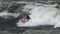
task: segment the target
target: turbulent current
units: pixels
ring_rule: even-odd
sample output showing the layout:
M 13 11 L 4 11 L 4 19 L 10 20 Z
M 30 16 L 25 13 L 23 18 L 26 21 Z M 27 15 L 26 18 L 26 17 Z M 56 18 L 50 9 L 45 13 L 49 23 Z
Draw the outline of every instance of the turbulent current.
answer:
M 46 5 L 42 4 L 42 7 L 40 3 L 40 5 L 38 4 L 39 5 L 34 4 L 36 5 L 28 4 L 30 5 L 26 5 L 24 8 L 24 10 L 30 11 L 31 13 L 31 15 L 29 15 L 31 19 L 27 22 L 25 23 L 20 23 L 20 21 L 16 24 L 20 27 L 24 26 L 22 27 L 27 26 L 27 27 L 30 26 L 34 26 L 47 25 L 54 25 L 54 28 L 59 27 L 60 27 L 60 9 L 56 8 L 55 9 L 56 4 L 52 5 Z
M 57 27 L 60 27 L 60 8 L 56 8 L 56 6 L 58 6 L 58 4 L 51 5 L 51 4 L 43 4 L 43 3 L 37 3 L 37 2 L 34 3 L 34 2 L 26 2 L 24 1 L 24 2 L 21 1 L 21 2 L 20 1 L 17 2 L 17 1 L 15 2 L 12 1 L 12 3 L 8 2 L 5 3 L 5 2 L 4 3 L 2 2 L 2 4 L 0 4 L 0 22 L 2 22 L 0 23 L 0 32 L 1 34 L 60 34 L 60 28 L 57 28 Z M 24 18 L 25 17 L 27 18 L 27 22 L 23 22 L 20 19 Z M 30 18 L 28 19 L 28 17 L 26 17 L 26 15 L 25 14 L 29 14 L 29 16 Z M 16 10 L 15 10 L 15 7 L 16 7 Z M 17 6 L 18 6 L 18 9 Z M 25 4 L 27 4 L 25 5 Z M 12 10 L 10 11 L 10 10 Z M 29 13 L 29 12 L 31 12 Z M 34 27 L 34 26 L 36 26 Z M 53 26 L 55 26 L 53 27 Z M 16 4 L 15 4 L 16 3 Z M 7 5 L 8 4 L 8 5 Z M 11 8 L 11 9 L 10 8 Z M 24 12 L 25 11 L 25 12 Z M 31 14 L 30 13 L 31 13 Z M 28 15 L 27 15 L 28 16 Z

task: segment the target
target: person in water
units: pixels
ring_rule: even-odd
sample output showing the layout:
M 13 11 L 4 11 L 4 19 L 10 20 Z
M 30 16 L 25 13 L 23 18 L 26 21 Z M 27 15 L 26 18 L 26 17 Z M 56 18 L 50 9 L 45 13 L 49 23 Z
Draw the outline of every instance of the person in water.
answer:
M 30 13 L 29 14 L 27 13 L 23 13 L 18 17 L 19 21 L 26 22 L 31 18 L 29 17 Z

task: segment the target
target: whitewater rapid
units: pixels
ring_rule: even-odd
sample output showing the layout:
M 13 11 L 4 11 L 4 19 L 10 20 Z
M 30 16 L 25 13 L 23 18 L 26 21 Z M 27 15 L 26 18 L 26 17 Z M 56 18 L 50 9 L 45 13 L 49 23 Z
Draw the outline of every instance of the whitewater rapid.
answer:
M 54 28 L 59 27 L 60 27 L 60 9 L 58 9 L 54 7 L 52 7 L 53 5 L 51 7 L 49 6 L 38 6 L 32 7 L 33 9 L 29 11 L 33 14 L 29 15 L 31 19 L 27 22 L 25 23 L 23 23 L 20 21 L 17 23 L 18 27 L 26 27 L 33 26 L 37 26 L 44 25 L 42 26 L 49 25 L 54 25 Z

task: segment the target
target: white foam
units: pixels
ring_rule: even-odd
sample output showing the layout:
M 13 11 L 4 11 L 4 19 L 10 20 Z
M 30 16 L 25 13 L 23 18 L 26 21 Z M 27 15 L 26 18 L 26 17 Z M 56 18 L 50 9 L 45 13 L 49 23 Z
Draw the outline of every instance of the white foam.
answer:
M 54 25 L 54 28 L 59 27 L 60 27 L 60 22 L 59 24 L 60 20 L 60 16 L 59 12 L 60 10 L 53 7 L 49 7 L 41 6 L 37 6 L 39 7 L 34 7 L 31 11 L 32 14 L 30 16 L 31 18 L 28 22 L 20 24 L 22 23 L 20 22 L 18 22 L 17 25 L 19 27 L 23 27 L 26 26 L 24 27 L 29 26 L 33 26 L 46 25 Z

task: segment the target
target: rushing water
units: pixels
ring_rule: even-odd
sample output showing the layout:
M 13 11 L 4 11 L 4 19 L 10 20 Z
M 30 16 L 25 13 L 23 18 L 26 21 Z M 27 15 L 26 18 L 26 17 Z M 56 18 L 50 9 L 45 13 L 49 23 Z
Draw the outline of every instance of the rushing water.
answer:
M 24 9 L 25 10 L 32 12 L 31 13 L 31 15 L 29 15 L 31 19 L 27 22 L 25 23 L 20 23 L 20 21 L 16 24 L 20 27 L 24 26 L 22 27 L 27 26 L 33 26 L 46 25 L 54 25 L 54 27 L 60 27 L 60 22 L 59 24 L 60 20 L 60 16 L 59 12 L 60 14 L 60 9 L 54 7 L 56 7 L 56 4 L 52 5 L 42 4 L 28 4 L 30 5 L 26 5 Z
M 17 29 L 13 27 L 13 29 L 9 29 L 8 27 L 6 30 L 4 30 L 5 28 L 1 28 L 0 30 L 4 30 L 4 31 L 0 31 L 1 34 L 60 34 L 60 30 L 59 29 L 55 29 L 49 26 L 46 27 L 45 25 L 55 25 L 54 27 L 60 27 L 60 23 L 59 23 L 60 22 L 60 9 L 57 8 L 55 8 L 56 4 L 53 5 L 41 4 L 41 3 L 29 3 L 29 4 L 27 3 L 27 5 L 25 7 L 23 7 L 24 9 L 22 9 L 23 11 L 28 11 L 31 12 L 31 15 L 29 15 L 31 19 L 28 21 L 29 22 L 23 23 L 19 21 L 17 24 L 18 25 L 18 28 Z M 19 13 L 9 13 L 7 11 L 4 10 L 3 12 L 0 12 L 0 17 L 2 16 L 3 17 L 5 16 L 5 18 L 7 18 L 7 16 L 14 16 L 17 17 L 18 15 L 20 15 Z M 38 27 L 31 27 L 30 29 L 29 26 L 38 26 Z M 21 28 L 21 27 L 26 27 L 27 26 L 27 28 Z M 40 27 L 40 25 L 43 25 L 43 27 Z M 18 9 L 19 12 L 19 9 Z M 10 30 L 8 31 L 8 30 Z M 4 5 L 5 6 L 5 5 Z M 3 20 L 4 21 L 4 20 Z M 5 24 L 4 24 L 5 25 Z M 19 27 L 20 27 L 20 28 Z M 10 32 L 9 32 L 10 31 Z M 13 32 L 13 33 L 12 33 Z

